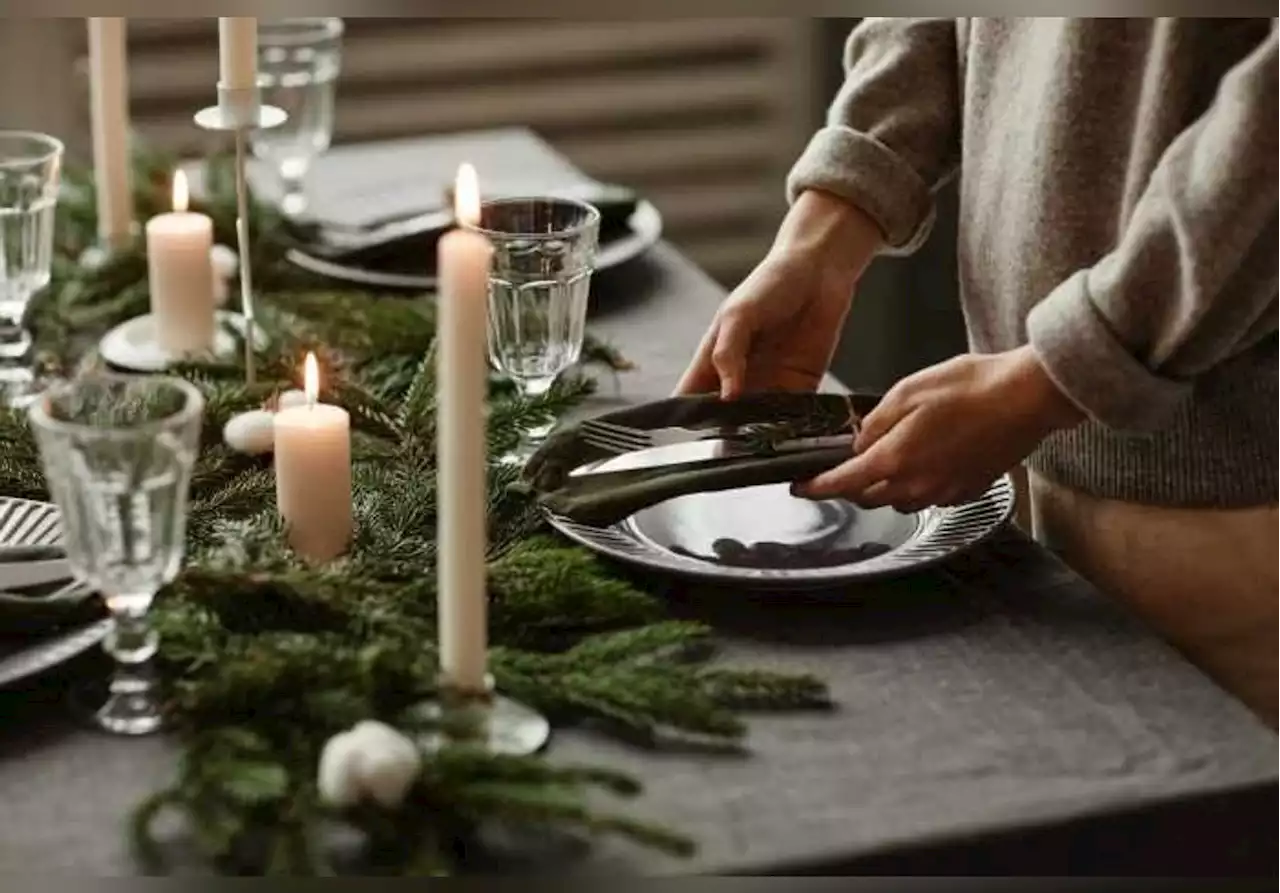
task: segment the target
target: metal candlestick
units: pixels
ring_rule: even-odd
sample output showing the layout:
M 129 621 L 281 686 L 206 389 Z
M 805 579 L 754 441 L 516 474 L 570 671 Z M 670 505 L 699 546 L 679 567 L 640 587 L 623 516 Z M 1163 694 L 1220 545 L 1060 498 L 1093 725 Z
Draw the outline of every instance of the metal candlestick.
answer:
M 236 229 L 244 331 L 246 378 L 248 385 L 255 382 L 255 341 L 256 325 L 253 301 L 248 216 L 248 194 L 246 178 L 246 149 L 250 130 L 275 128 L 287 121 L 287 113 L 280 108 L 261 104 L 259 87 L 231 89 L 220 82 L 218 86 L 218 105 L 203 109 L 194 116 L 196 124 L 206 130 L 234 133 L 235 161 L 234 168 L 237 208 Z
M 437 750 L 452 745 L 478 746 L 492 753 L 527 757 L 539 751 L 546 745 L 550 735 L 550 726 L 547 719 L 529 707 L 495 693 L 492 678 L 487 676 L 484 689 L 478 692 L 462 690 L 442 679 L 437 698 L 419 705 L 415 712 L 418 717 L 434 723 L 437 728 L 420 739 L 423 746 L 431 750 Z

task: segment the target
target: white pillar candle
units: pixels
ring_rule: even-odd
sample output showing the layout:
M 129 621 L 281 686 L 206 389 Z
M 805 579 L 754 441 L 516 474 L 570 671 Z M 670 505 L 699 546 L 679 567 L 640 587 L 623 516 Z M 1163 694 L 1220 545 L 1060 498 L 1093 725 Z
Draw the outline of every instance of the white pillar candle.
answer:
M 222 88 L 233 90 L 252 88 L 257 84 L 257 19 L 250 17 L 221 17 L 219 21 L 219 83 Z
M 188 188 L 185 174 L 180 170 L 175 173 L 173 184 L 173 212 L 158 215 L 147 222 L 146 232 L 151 310 L 155 323 L 157 339 L 162 348 L 172 356 L 199 354 L 211 350 L 215 332 L 214 276 L 210 255 L 213 239 L 213 221 L 206 215 L 188 211 Z
M 438 243 L 439 296 L 438 319 L 438 599 L 441 672 L 447 683 L 463 691 L 478 692 L 484 689 L 487 666 L 486 515 L 486 470 L 485 413 L 487 377 L 486 352 L 487 287 L 492 248 L 482 234 L 460 229 L 447 233 Z M 479 195 L 474 168 L 466 164 L 459 170 L 455 196 L 457 220 L 474 221 L 479 217 Z
M 287 524 L 289 545 L 311 563 L 322 563 L 343 555 L 349 545 L 352 531 L 352 507 L 349 416 L 343 408 L 318 403 L 319 377 L 314 354 L 307 354 L 304 373 L 307 404 L 280 410 L 274 418 L 274 455 L 278 512 Z
M 90 108 L 98 236 L 103 245 L 113 248 L 123 248 L 132 237 L 133 213 L 130 182 L 128 136 L 129 119 L 126 56 L 126 18 L 88 18 Z

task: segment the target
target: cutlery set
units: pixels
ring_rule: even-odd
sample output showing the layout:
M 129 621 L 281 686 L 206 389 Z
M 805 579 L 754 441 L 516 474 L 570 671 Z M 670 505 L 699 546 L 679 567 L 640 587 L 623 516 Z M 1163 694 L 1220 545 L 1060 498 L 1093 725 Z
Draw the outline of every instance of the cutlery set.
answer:
M 771 455 L 846 447 L 852 452 L 856 432 L 814 436 L 770 438 L 777 428 L 767 424 L 694 428 L 676 426 L 642 429 L 600 419 L 589 419 L 581 424 L 582 440 L 589 445 L 614 455 L 637 453 L 685 444 L 716 443 L 718 456 L 727 458 L 758 455 Z

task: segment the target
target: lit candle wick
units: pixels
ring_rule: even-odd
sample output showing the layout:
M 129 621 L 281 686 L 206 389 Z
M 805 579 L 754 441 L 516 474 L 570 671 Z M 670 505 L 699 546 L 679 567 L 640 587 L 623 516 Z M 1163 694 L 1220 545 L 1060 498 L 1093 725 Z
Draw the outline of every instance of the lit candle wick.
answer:
M 454 194 L 455 210 L 455 217 L 458 223 L 465 225 L 473 225 L 479 222 L 480 216 L 480 200 L 477 171 L 470 163 L 465 163 L 460 166 L 456 177 Z
M 318 399 L 319 381 L 318 365 L 314 353 L 309 352 L 306 357 L 304 367 L 304 389 L 309 409 L 314 409 Z
M 187 178 L 184 172 L 180 169 L 174 173 L 172 185 L 172 194 L 173 208 L 175 212 L 187 212 L 189 205 L 189 188 Z

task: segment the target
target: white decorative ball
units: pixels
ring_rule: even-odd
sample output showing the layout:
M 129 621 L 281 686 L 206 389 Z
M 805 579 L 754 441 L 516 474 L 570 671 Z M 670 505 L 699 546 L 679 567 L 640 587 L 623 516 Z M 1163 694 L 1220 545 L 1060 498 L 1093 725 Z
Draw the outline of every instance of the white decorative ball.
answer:
M 210 250 L 210 256 L 215 274 L 225 279 L 230 279 L 236 277 L 238 270 L 238 255 L 235 250 L 224 244 L 214 244 Z
M 216 306 L 224 306 L 229 298 L 229 283 L 238 273 L 238 254 L 226 245 L 216 244 L 210 248 L 210 259 L 213 270 L 214 297 Z
M 227 281 L 217 277 L 213 279 L 213 292 L 214 306 L 217 308 L 224 307 L 229 299 L 230 291 Z
M 362 793 L 360 780 L 356 771 L 358 742 L 353 732 L 349 731 L 332 736 L 324 745 L 318 764 L 317 785 L 320 796 L 327 803 L 341 808 L 351 806 L 358 802 Z
M 223 441 L 232 449 L 245 454 L 254 455 L 272 452 L 274 443 L 274 415 L 266 410 L 255 410 L 236 415 L 229 419 L 223 430 Z
M 95 270 L 104 265 L 110 256 L 110 251 L 99 245 L 90 245 L 79 255 L 78 264 L 87 270 Z
M 362 721 L 350 731 L 356 742 L 355 770 L 364 792 L 385 808 L 396 808 L 403 802 L 421 769 L 421 756 L 417 746 L 408 738 L 394 728 L 376 721 Z

